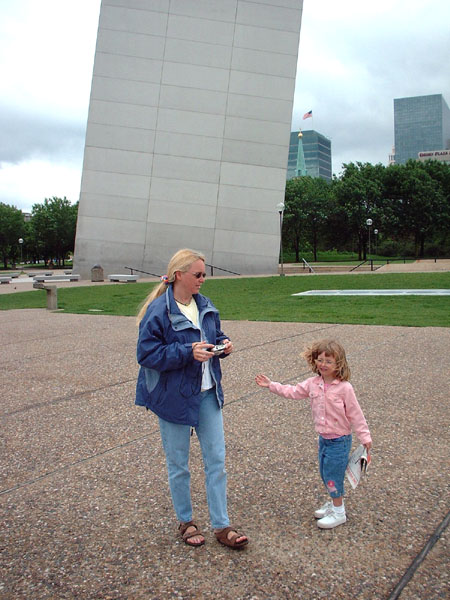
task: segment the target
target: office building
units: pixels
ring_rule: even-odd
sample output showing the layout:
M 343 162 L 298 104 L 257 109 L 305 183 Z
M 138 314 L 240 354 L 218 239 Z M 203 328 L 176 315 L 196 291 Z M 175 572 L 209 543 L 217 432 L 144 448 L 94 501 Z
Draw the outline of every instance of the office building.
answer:
M 432 153 L 450 149 L 450 110 L 441 93 L 432 95 L 394 99 L 394 124 L 395 146 L 395 163 L 403 164 L 409 159 L 419 159 L 419 153 Z
M 273 273 L 277 271 L 280 240 L 278 205 L 284 198 L 289 135 L 293 104 L 303 0 L 255 0 L 102 0 L 88 118 L 73 269 L 86 277 L 94 265 L 100 264 L 106 274 L 123 273 L 125 267 L 163 275 L 171 255 L 181 247 L 192 247 L 204 253 L 208 264 L 240 273 Z
M 332 168 L 331 141 L 321 134 L 313 130 L 308 130 L 300 132 L 291 132 L 290 139 L 287 173 L 287 179 L 304 175 L 308 175 L 312 177 L 321 177 L 327 181 L 331 181 L 332 177 Z M 301 137 L 298 136 L 301 132 Z

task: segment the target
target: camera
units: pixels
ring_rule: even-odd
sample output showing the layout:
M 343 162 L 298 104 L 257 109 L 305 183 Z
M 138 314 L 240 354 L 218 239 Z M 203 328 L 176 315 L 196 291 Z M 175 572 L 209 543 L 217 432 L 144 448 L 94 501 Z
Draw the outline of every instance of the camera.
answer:
M 226 346 L 225 344 L 218 344 L 207 350 L 211 352 L 215 355 L 219 355 L 222 354 Z

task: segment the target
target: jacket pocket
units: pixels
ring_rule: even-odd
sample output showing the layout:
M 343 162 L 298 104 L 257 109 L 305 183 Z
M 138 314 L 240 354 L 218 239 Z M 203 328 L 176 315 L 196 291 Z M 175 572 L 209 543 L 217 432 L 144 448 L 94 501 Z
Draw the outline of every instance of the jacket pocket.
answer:
M 331 394 L 329 395 L 329 399 L 333 404 L 333 406 L 340 407 L 341 407 L 345 404 L 344 403 L 343 397 L 337 394 Z
M 193 370 L 192 367 L 183 370 L 179 388 L 180 394 L 182 396 L 185 398 L 190 398 L 191 396 L 199 394 L 201 390 L 202 371 L 201 368 Z
M 146 386 L 148 393 L 151 393 L 156 387 L 160 378 L 160 375 L 158 371 L 149 368 L 143 367 L 144 371 Z

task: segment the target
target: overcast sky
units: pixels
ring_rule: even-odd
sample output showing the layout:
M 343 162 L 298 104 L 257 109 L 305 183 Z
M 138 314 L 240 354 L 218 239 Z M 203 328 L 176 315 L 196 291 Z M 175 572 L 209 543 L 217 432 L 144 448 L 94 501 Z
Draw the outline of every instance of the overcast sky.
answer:
M 393 98 L 441 93 L 450 105 L 450 1 L 443 0 L 304 0 L 292 129 L 315 129 L 332 140 L 333 173 L 341 173 L 343 163 L 356 161 L 386 164 L 393 144 Z M 30 212 L 33 204 L 42 202 L 46 197 L 65 196 L 74 203 L 79 196 L 86 124 L 100 4 L 100 0 L 0 0 L 0 201 Z M 302 120 L 303 113 L 313 110 L 313 119 Z

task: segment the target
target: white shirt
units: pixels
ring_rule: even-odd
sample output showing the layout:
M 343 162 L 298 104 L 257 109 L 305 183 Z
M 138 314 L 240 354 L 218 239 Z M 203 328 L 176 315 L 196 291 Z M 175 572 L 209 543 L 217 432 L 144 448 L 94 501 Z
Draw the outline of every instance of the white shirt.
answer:
M 193 297 L 188 305 L 176 301 L 178 307 L 183 314 L 199 329 L 199 314 L 197 305 Z M 210 366 L 209 360 L 202 363 L 202 380 L 201 389 L 202 391 L 210 389 L 214 386 L 214 382 L 211 375 Z M 201 332 L 201 337 L 203 340 L 203 332 Z

